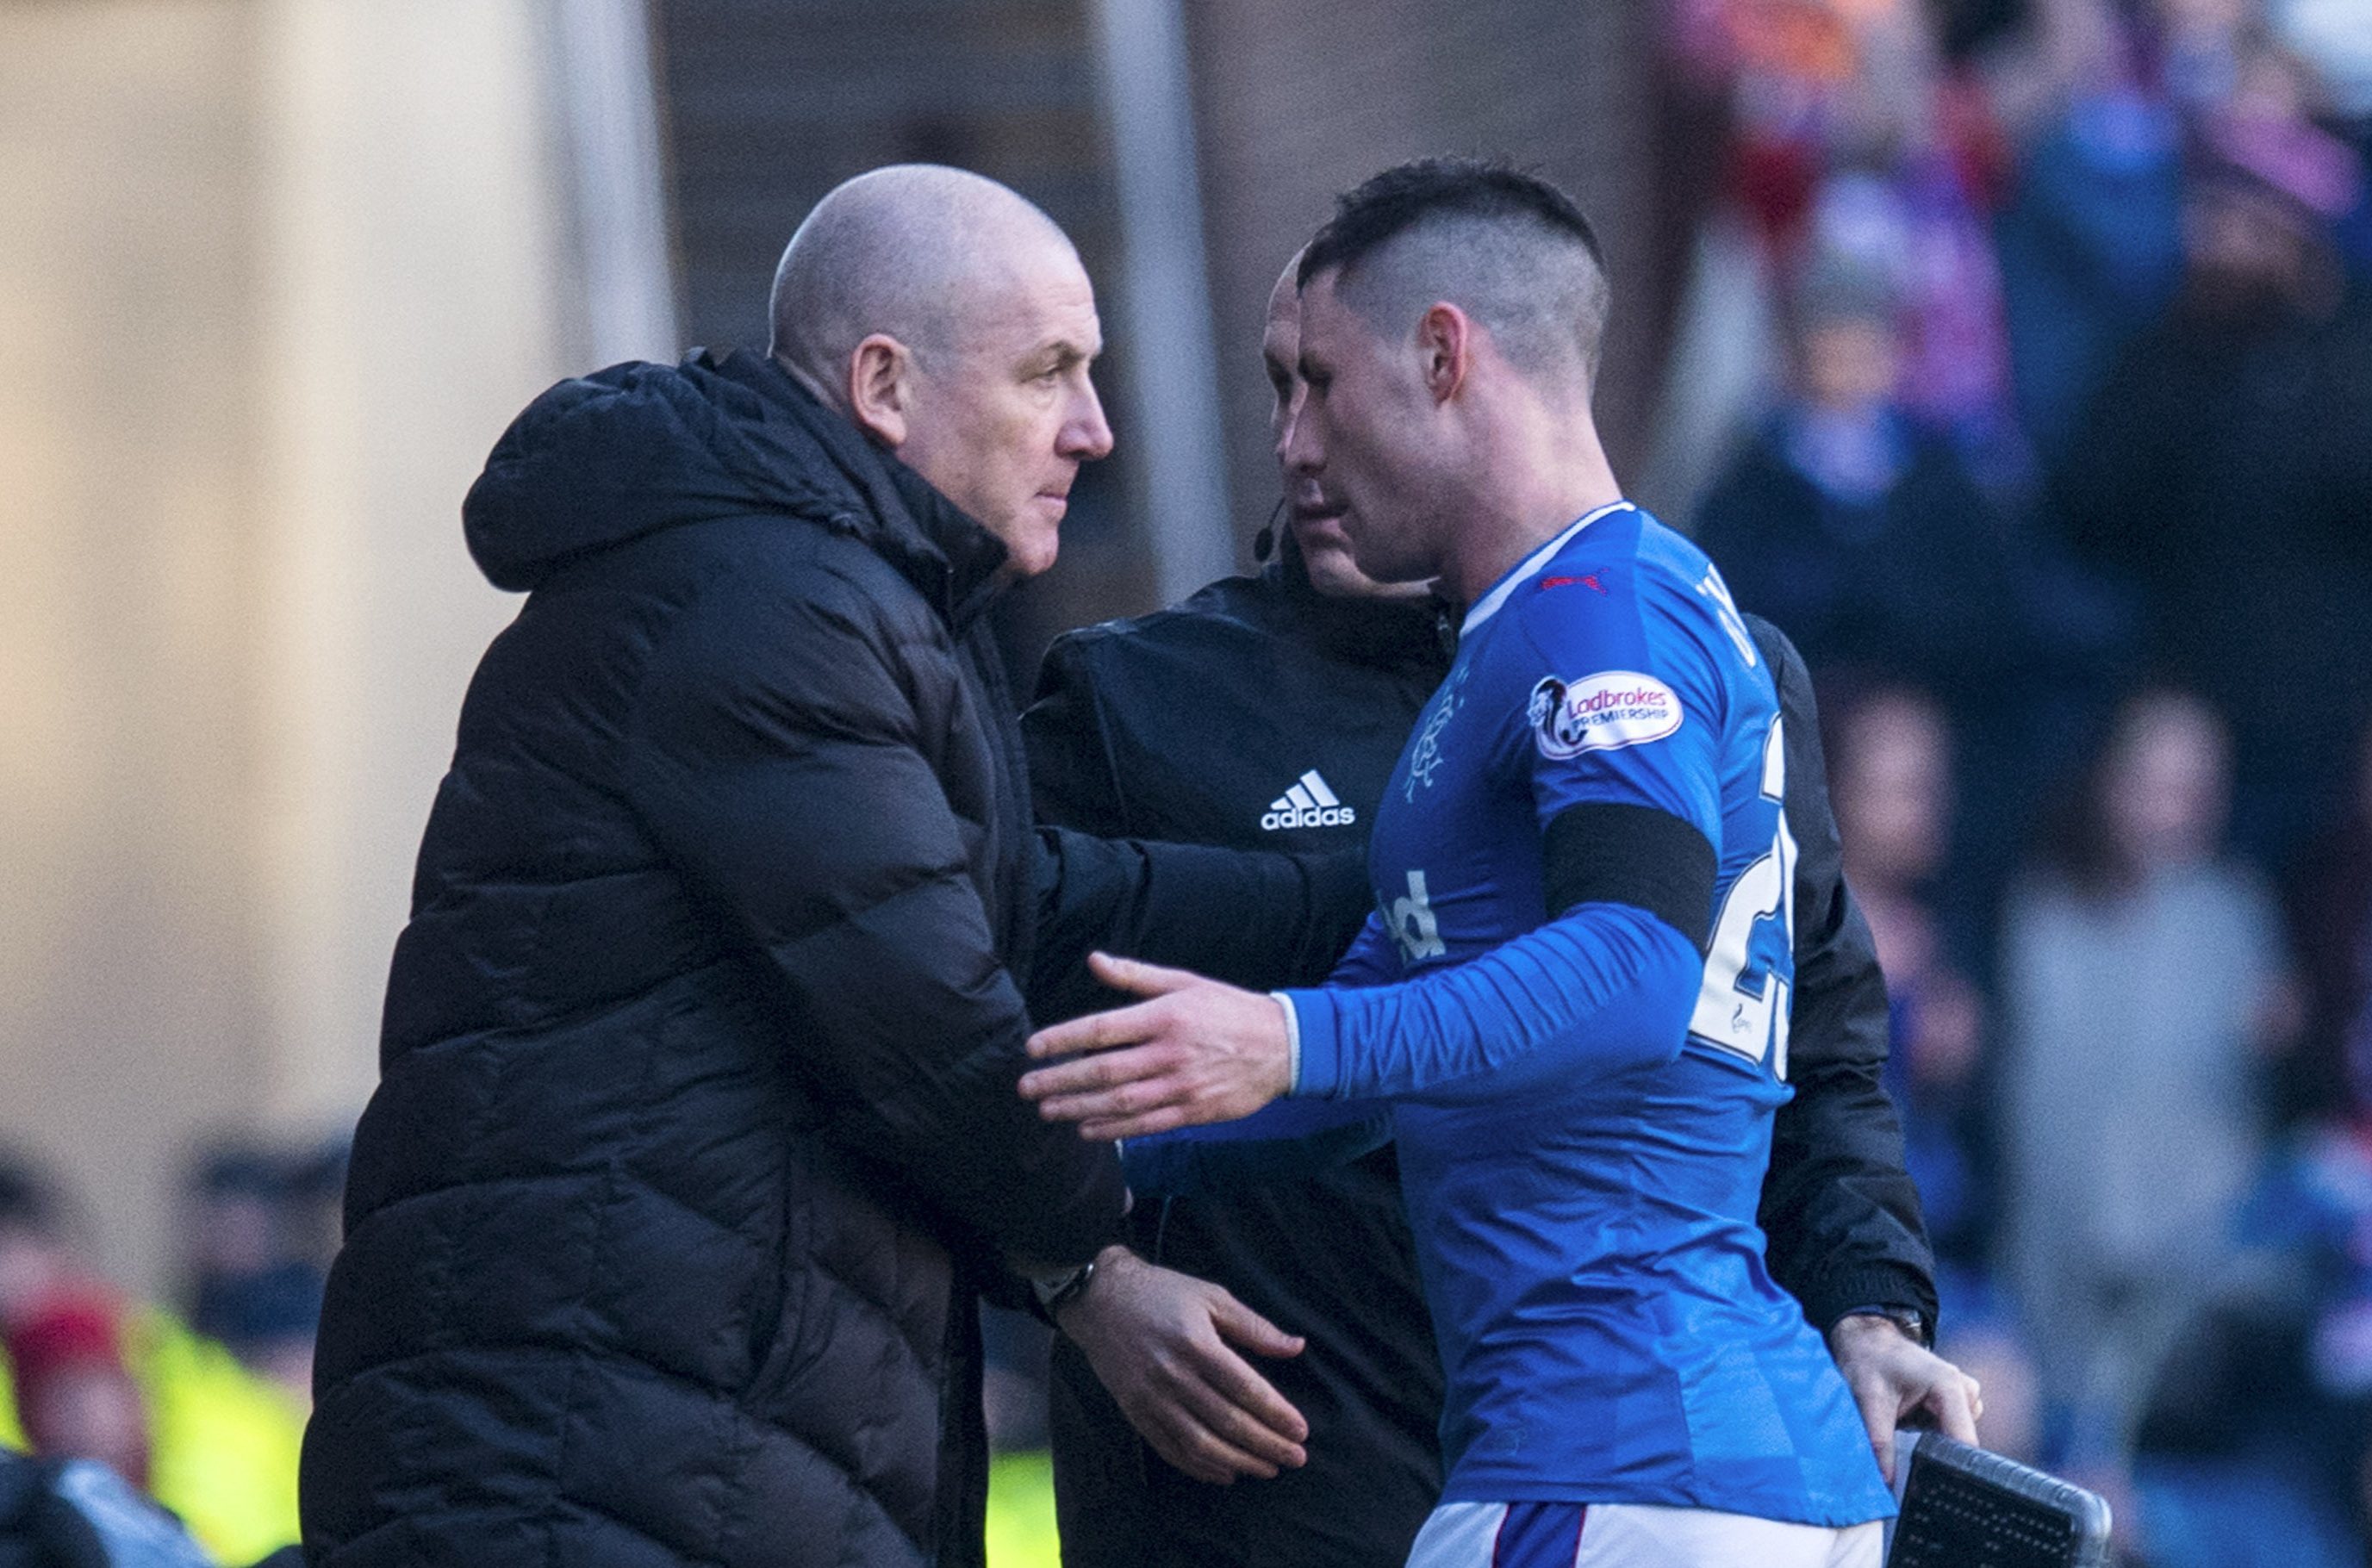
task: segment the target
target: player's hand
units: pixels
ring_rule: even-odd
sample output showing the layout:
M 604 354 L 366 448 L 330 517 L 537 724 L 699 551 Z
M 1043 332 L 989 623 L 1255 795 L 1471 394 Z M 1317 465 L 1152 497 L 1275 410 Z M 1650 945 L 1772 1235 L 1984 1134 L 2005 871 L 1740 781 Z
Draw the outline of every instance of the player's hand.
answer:
M 1243 1475 L 1266 1479 L 1306 1463 L 1307 1422 L 1230 1344 L 1266 1357 L 1298 1355 L 1304 1340 L 1285 1334 L 1217 1285 L 1145 1262 L 1123 1248 L 1106 1249 L 1087 1289 L 1057 1314 L 1058 1328 L 1077 1344 L 1134 1427 L 1168 1463 L 1199 1481 L 1224 1485 Z
M 1235 988 L 1186 971 L 1098 953 L 1090 956 L 1089 970 L 1105 984 L 1151 1000 L 1049 1028 L 1031 1037 L 1027 1049 L 1033 1058 L 1055 1058 L 1090 1051 L 1101 1053 L 1034 1070 L 1020 1078 L 1020 1090 L 1048 1119 L 1079 1121 L 1082 1136 L 1098 1141 L 1139 1137 L 1184 1126 L 1238 1119 L 1257 1110 L 1291 1089 L 1290 1051 L 1282 1008 L 1273 997 Z
M 1973 1446 L 1978 1443 L 1976 1423 L 1983 1410 L 1978 1381 L 1917 1342 L 1889 1318 L 1857 1313 L 1840 1319 L 1828 1335 L 1832 1354 L 1855 1400 L 1882 1473 L 1890 1484 L 1894 1478 L 1894 1438 L 1897 1425 L 1939 1428 L 1947 1436 Z

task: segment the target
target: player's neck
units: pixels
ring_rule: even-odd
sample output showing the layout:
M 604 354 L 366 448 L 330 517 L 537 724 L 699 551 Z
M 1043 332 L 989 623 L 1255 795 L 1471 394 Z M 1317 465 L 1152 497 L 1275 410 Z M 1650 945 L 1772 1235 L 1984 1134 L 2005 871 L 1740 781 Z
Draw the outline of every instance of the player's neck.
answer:
M 1479 496 L 1454 541 L 1451 560 L 1445 563 L 1443 587 L 1455 603 L 1470 604 L 1530 554 L 1586 514 L 1622 499 L 1622 490 L 1591 430 L 1587 438 L 1551 453 L 1516 454 L 1485 469 L 1496 481 L 1488 495 Z

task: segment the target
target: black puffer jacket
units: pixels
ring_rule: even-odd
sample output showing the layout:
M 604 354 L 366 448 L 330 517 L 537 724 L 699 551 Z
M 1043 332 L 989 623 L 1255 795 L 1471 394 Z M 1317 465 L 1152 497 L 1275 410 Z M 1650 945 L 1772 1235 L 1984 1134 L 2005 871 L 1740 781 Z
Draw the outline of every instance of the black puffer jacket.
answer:
M 1013 1090 L 1029 1023 L 1019 989 L 1036 926 L 1204 959 L 1226 955 L 1147 935 L 1160 898 L 1226 912 L 1227 931 L 1287 970 L 1325 958 L 1275 950 L 1322 895 L 1288 864 L 1071 840 L 1049 855 L 1030 829 L 1017 738 L 983 611 L 1004 551 L 992 537 L 760 357 L 622 366 L 545 393 L 504 436 L 464 510 L 472 552 L 495 584 L 534 590 L 472 682 L 390 981 L 380 1086 L 357 1132 L 343 1250 L 330 1283 L 302 1479 L 306 1543 L 315 1563 L 898 1565 L 977 1562 L 985 1457 L 980 1432 L 973 1292 L 994 1261 L 1069 1265 L 1120 1235 L 1124 1194 L 1110 1150 L 1041 1121 Z M 1332 889 L 1338 918 L 1303 934 L 1319 947 L 1345 935 L 1358 901 Z

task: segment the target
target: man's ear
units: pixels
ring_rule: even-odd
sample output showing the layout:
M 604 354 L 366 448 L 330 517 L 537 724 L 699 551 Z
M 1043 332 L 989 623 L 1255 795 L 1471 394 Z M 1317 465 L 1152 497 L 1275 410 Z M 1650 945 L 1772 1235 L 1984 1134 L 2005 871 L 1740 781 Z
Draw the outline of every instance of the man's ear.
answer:
M 1474 323 L 1460 308 L 1446 302 L 1438 302 L 1428 308 L 1418 323 L 1417 339 L 1421 375 L 1436 403 L 1446 403 L 1458 395 L 1471 368 L 1474 347 Z
M 863 340 L 853 352 L 848 362 L 848 403 L 854 422 L 892 451 L 901 447 L 907 439 L 914 393 L 912 352 L 898 340 L 885 333 L 873 333 Z

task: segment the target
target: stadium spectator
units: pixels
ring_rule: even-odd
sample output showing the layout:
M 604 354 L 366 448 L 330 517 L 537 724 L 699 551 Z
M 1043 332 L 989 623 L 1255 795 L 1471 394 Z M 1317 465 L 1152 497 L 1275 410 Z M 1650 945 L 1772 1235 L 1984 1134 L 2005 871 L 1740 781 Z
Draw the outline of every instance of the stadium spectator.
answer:
M 2122 1467 L 2160 1355 L 2227 1248 L 2227 1224 L 2259 1153 L 2260 1078 L 2294 1024 L 2277 914 L 2254 873 L 2220 853 L 2228 800 L 2229 734 L 2195 696 L 2157 688 L 2125 701 L 2031 875 L 2011 896 L 2003 950 L 2006 1042 L 2000 1132 L 2006 1182 L 2009 1276 L 2034 1324 L 2046 1393 L 2064 1408 L 2068 1453 L 2085 1466 Z
M 1947 720 L 1933 702 L 1910 687 L 1878 686 L 1832 693 L 1826 717 L 1834 761 L 1833 794 L 1846 877 L 1866 915 L 1886 983 L 1889 1019 L 1886 1086 L 1902 1114 L 1907 1161 L 1944 1271 L 1937 1283 L 1947 1317 L 1957 1317 L 1967 1301 L 1952 1299 L 1960 1290 L 1977 1289 L 1988 1252 L 1991 1204 L 1981 1182 L 1977 1149 L 1985 1019 L 1983 1001 L 1952 954 L 1932 900 L 1948 854 L 1953 807 L 1952 749 Z
M 1842 262 L 1808 279 L 1795 298 L 1789 396 L 1743 446 L 1699 507 L 1693 532 L 1743 603 L 1785 629 L 1817 672 L 1846 668 L 1881 670 L 1930 686 L 1960 715 L 1989 703 L 2007 675 L 2031 661 L 2030 631 L 2017 614 L 2022 593 L 2013 543 L 1999 515 L 1973 482 L 1955 447 L 1918 423 L 1895 400 L 1901 354 L 1895 292 L 1882 277 Z
M 1664 412 L 1669 430 L 1656 467 L 1692 513 L 1706 479 L 1696 459 L 1673 449 L 1675 433 L 1700 446 L 1723 440 L 1779 390 L 1772 368 L 1738 361 L 1785 356 L 1756 340 L 1784 319 L 1807 282 L 1839 265 L 1868 276 L 1888 294 L 1893 344 L 1889 393 L 1925 427 L 1952 442 L 1971 471 L 1991 490 L 2013 487 L 2029 468 L 2014 418 L 2000 281 L 1988 224 L 2009 156 L 1985 95 L 1967 64 L 1946 54 L 1947 34 L 1960 30 L 1935 6 L 1906 0 L 1690 0 L 1674 6 L 1671 37 L 1681 76 L 1700 91 L 1715 83 L 1727 101 L 1727 160 L 1695 263 L 1701 275 L 1682 319 Z
M 57 1196 L 49 1183 L 27 1162 L 0 1155 L 0 1332 L 67 1283 L 74 1272 Z
M 310 1405 L 311 1360 L 322 1291 L 322 1261 L 309 1255 L 298 1195 L 300 1179 L 311 1162 L 262 1147 L 239 1144 L 223 1146 L 202 1159 L 190 1185 L 186 1225 L 192 1328 L 227 1347 L 259 1376 L 273 1380 L 302 1404 Z
M 1836 260 L 1808 274 L 1794 297 L 1788 395 L 1743 443 L 1701 504 L 1692 531 L 1745 606 L 1770 618 L 1796 642 L 1817 677 L 1874 676 L 1919 685 L 1941 704 L 1956 740 L 1961 812 L 1951 873 L 1941 879 L 1941 917 L 1953 950 L 1981 958 L 1991 935 L 1985 912 L 2030 800 L 2077 741 L 2097 677 L 2118 633 L 2096 590 L 2043 542 L 2028 538 L 1971 475 L 1959 445 L 1915 417 L 1897 398 L 1902 336 L 1894 285 L 1867 267 Z
M 123 1457 L 134 1449 L 126 1429 L 136 1414 L 141 1428 L 142 1474 L 127 1476 L 180 1516 L 211 1551 L 228 1563 L 250 1562 L 297 1540 L 296 1473 L 303 1419 L 302 1399 L 251 1374 L 223 1346 L 194 1333 L 170 1313 L 147 1303 L 124 1303 L 81 1257 L 63 1222 L 62 1206 L 47 1181 L 27 1166 L 0 1162 L 0 1333 L 12 1334 L 16 1324 L 44 1325 L 29 1330 L 35 1399 L 59 1400 L 72 1433 L 100 1435 Z M 19 1425 L 19 1388 L 0 1377 L 0 1442 L 23 1446 L 44 1416 L 29 1409 Z M 39 1381 L 55 1370 L 61 1382 L 43 1388 Z
M 2105 16 L 2098 20 L 2083 61 L 2067 68 L 2066 96 L 2023 149 L 2011 194 L 1994 227 L 2013 384 L 2024 435 L 2045 467 L 2065 459 L 2076 427 L 2125 344 L 2153 320 L 2171 296 L 2180 274 L 2181 127 L 2174 108 L 2151 82 L 2139 37 Z
M 2298 961 L 2305 1002 L 2305 1029 L 2282 1109 L 2290 1113 L 2351 1120 L 2372 1114 L 2372 723 L 2360 730 L 2354 773 L 2334 820 L 2296 859 L 2287 898 L 2289 936 Z
M 2235 842 L 2268 867 L 2294 854 L 2344 774 L 2357 719 L 2372 700 L 2372 532 L 2363 526 L 2372 508 L 2372 299 L 2347 293 L 2327 226 L 2340 203 L 2353 200 L 2353 155 L 2307 123 L 2262 103 L 2235 110 L 2212 126 L 2186 202 L 2184 280 L 2170 310 L 2133 343 L 2097 397 L 2053 478 L 2051 502 L 2074 550 L 2134 594 L 2150 659 L 2229 715 L 2237 748 Z M 2278 60 L 2258 59 L 2244 78 L 2259 99 L 2278 100 L 2288 68 Z
M 1380 586 L 1357 571 L 1338 513 L 1311 480 L 1285 471 L 1285 525 L 1269 536 L 1280 557 L 1257 576 L 1226 579 L 1169 611 L 1070 633 L 1052 647 L 1024 727 L 1041 817 L 1087 830 L 1238 845 L 1362 843 L 1405 737 L 1448 665 L 1442 606 L 1421 586 Z M 1440 1375 L 1390 1152 L 1383 1151 L 1332 1172 L 1223 1195 L 1146 1203 L 1136 1217 L 1140 1244 L 1174 1265 L 1220 1282 L 1269 1318 L 1306 1327 L 1310 1348 L 1275 1377 L 1313 1424 L 1308 1468 L 1258 1487 L 1210 1489 L 1143 1454 L 1074 1353 L 1065 1353 L 1058 1411 L 1066 1562 L 1343 1565 L 1398 1561 L 1437 1497 Z M 1791 1046 L 1796 1097 L 1786 1109 L 1763 1208 L 1775 1233 L 1773 1272 L 1824 1329 L 1859 1307 L 1932 1307 L 1914 1203 L 1897 1173 L 1891 1118 L 1870 1087 L 1884 994 L 1850 897 L 1835 877 L 1834 833 L 1822 813 L 1818 735 L 1799 660 L 1773 627 L 1751 621 L 1790 708 L 1790 812 L 1805 852 L 1798 869 L 1799 979 Z M 1298 296 L 1290 265 L 1272 293 L 1263 347 L 1279 442 L 1306 389 L 1296 375 Z M 1870 1361 L 1885 1341 L 1838 1334 L 1839 1354 Z M 1333 805 L 1299 807 L 1314 775 Z
M 1214 1288 L 1142 1263 L 1117 1243 L 1126 1200 L 1114 1153 L 1043 1121 L 1017 1096 L 1032 958 L 1059 969 L 1065 941 L 1113 940 L 1159 952 L 1166 920 L 1190 950 L 1278 974 L 1331 958 L 1361 898 L 1296 862 L 1032 834 L 1014 714 L 984 612 L 1010 585 L 1052 564 L 1070 481 L 1111 441 L 1088 372 L 1101 342 L 1089 283 L 1067 238 L 1012 191 L 955 169 L 902 165 L 839 186 L 802 223 L 776 273 L 771 350 L 624 366 L 551 389 L 503 436 L 463 510 L 472 552 L 495 584 L 530 596 L 474 679 L 390 981 L 382 1078 L 355 1137 L 345 1244 L 330 1279 L 304 1472 L 307 1544 L 318 1566 L 424 1557 L 488 1563 L 968 1564 L 980 1558 L 985 1471 L 975 1297 L 1007 1267 L 1025 1274 L 1156 1443 L 1208 1474 L 1264 1473 L 1299 1459 L 1300 1420 L 1229 1346 L 1289 1354 L 1296 1343 Z
M 52 1291 L 10 1321 L 4 1336 L 19 1421 L 32 1452 L 43 1457 L 96 1459 L 138 1488 L 150 1484 L 149 1419 L 145 1402 L 126 1365 L 122 1304 L 90 1288 Z
M 2372 1258 L 2363 1242 L 2372 1225 L 2372 1153 L 2361 1127 L 2334 1122 L 2313 1128 L 2281 1150 L 2244 1202 L 2230 1237 L 2230 1255 L 2191 1293 L 2192 1308 L 2155 1371 L 2135 1441 L 2134 1501 L 2126 1534 L 2140 1542 L 2151 1568 L 2359 1568 L 2364 1560 L 2361 1488 L 2372 1413 Z

